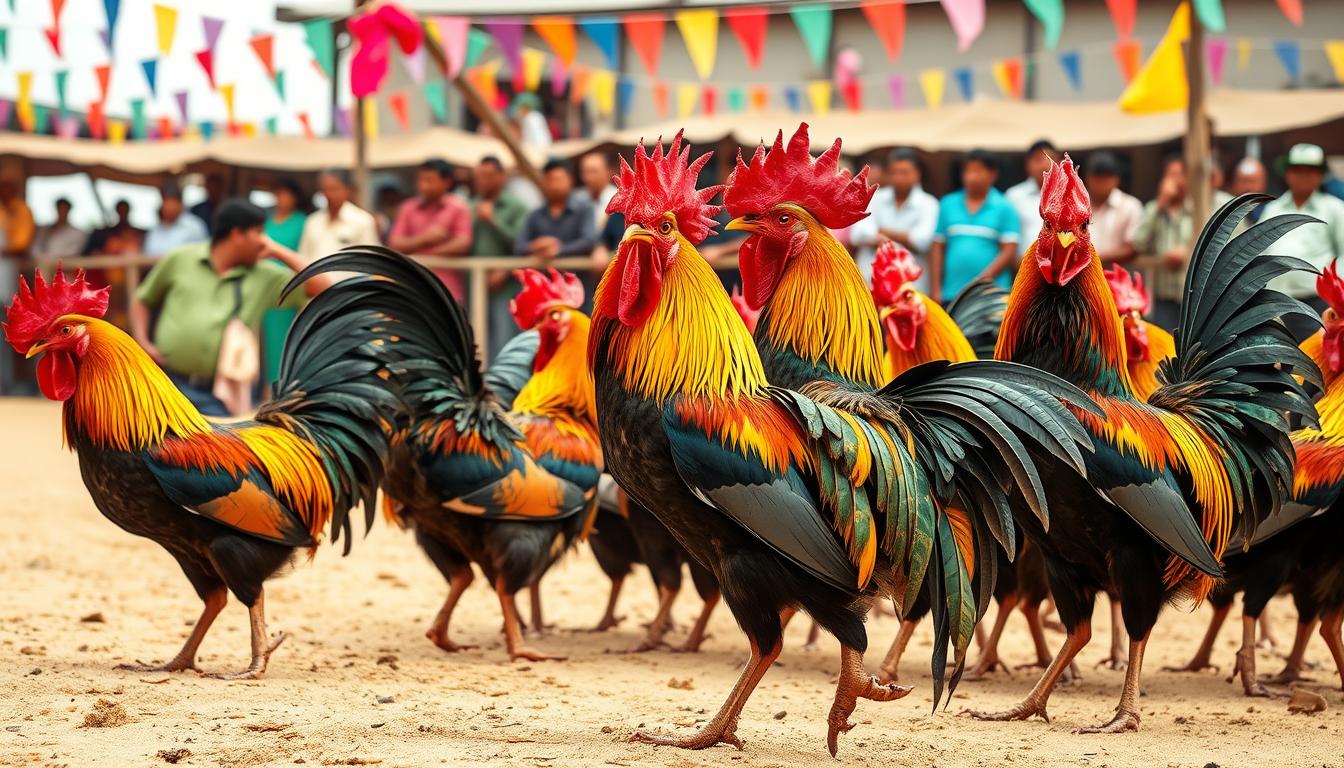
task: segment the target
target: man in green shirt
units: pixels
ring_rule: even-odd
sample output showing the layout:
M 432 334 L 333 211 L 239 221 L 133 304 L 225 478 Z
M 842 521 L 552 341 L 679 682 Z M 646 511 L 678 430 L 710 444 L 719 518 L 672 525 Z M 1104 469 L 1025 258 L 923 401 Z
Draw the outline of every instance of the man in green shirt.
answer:
M 485 156 L 473 171 L 476 197 L 472 202 L 473 256 L 514 256 L 514 239 L 520 230 L 527 213 L 525 206 L 504 188 L 508 177 L 498 157 Z M 498 270 L 489 275 L 489 354 L 491 359 L 518 330 L 509 311 L 509 302 L 520 287 L 508 270 Z M 480 300 L 473 296 L 470 301 Z
M 277 304 L 284 285 L 306 264 L 295 252 L 270 240 L 263 233 L 266 217 L 262 210 L 242 199 L 223 201 L 216 213 L 211 242 L 183 246 L 168 252 L 153 268 L 137 292 L 130 319 L 132 335 L 204 415 L 228 416 L 227 408 L 211 392 L 225 327 L 235 314 L 255 333 L 259 330 L 263 313 Z M 325 274 L 305 283 L 306 296 L 296 291 L 285 300 L 284 306 L 297 307 L 331 283 Z M 151 312 L 159 313 L 152 339 L 149 332 Z

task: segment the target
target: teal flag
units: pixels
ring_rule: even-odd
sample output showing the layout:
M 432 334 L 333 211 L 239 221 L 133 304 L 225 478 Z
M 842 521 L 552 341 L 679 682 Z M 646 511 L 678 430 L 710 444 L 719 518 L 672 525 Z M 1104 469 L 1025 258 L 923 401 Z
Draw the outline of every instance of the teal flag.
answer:
M 286 83 L 285 72 L 282 70 L 277 70 L 274 81 L 276 90 L 282 102 L 286 99 Z
M 830 45 L 832 26 L 832 13 L 830 5 L 815 3 L 792 6 L 790 14 L 802 37 L 814 67 L 821 70 L 826 68 Z
M 1225 18 L 1221 0 L 1194 0 L 1194 9 L 1199 21 L 1206 29 L 1216 33 L 1223 33 L 1225 29 Z
M 742 87 L 738 86 L 729 87 L 727 94 L 727 104 L 729 112 L 740 112 L 744 110 L 745 106 L 745 95 Z
M 335 65 L 332 28 L 332 21 L 328 19 L 319 19 L 304 22 L 304 29 L 306 41 L 319 65 L 328 77 L 333 77 Z
M 66 89 L 68 77 L 68 71 L 62 70 L 56 72 L 54 76 L 57 95 L 59 112 L 61 119 L 65 119 L 67 112 L 67 106 Z
M 491 36 L 487 33 L 474 27 L 469 30 L 467 45 L 467 50 L 464 61 L 464 67 L 470 68 L 474 66 L 492 42 Z
M 1063 0 L 1024 0 L 1026 6 L 1043 26 L 1045 46 L 1048 50 L 1054 50 L 1058 44 L 1064 24 L 1065 12 Z
M 445 82 L 440 79 L 429 79 L 422 86 L 422 92 L 427 103 L 430 108 L 437 123 L 443 123 L 447 121 L 447 109 L 445 87 Z
M 278 117 L 274 116 L 265 119 L 265 129 L 268 135 L 273 136 L 278 135 Z
M 132 113 L 132 138 L 143 139 L 147 137 L 147 123 L 145 111 L 145 103 L 143 99 L 135 99 L 130 102 Z

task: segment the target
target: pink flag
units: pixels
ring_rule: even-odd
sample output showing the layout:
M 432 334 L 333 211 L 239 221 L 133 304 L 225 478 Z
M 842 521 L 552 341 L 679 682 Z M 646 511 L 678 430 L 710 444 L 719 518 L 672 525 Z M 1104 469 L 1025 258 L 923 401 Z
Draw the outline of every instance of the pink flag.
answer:
M 904 77 L 899 74 L 892 74 L 888 80 L 888 85 L 891 103 L 893 109 L 903 109 L 905 100 L 905 84 Z
M 1215 86 L 1219 86 L 1223 83 L 1225 59 L 1229 44 L 1225 38 L 1211 37 L 1205 41 L 1205 50 L 1207 66 L 1209 70 L 1211 81 Z
M 447 77 L 451 79 L 456 78 L 463 68 L 468 48 L 468 37 L 470 22 L 467 17 L 455 16 L 437 16 L 430 19 L 437 31 L 447 67 Z
M 940 0 L 942 6 L 957 38 L 959 51 L 965 52 L 983 31 L 985 16 L 985 0 Z

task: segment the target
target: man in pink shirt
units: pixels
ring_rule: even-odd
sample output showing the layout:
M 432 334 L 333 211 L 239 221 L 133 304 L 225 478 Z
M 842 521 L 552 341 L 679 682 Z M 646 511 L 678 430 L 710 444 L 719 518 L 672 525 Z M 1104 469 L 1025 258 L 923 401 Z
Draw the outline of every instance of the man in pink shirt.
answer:
M 466 202 L 451 193 L 453 171 L 451 166 L 443 160 L 436 159 L 427 161 L 420 166 L 417 177 L 418 196 L 405 201 L 398 210 L 396 218 L 388 237 L 388 246 L 403 253 L 425 256 L 463 256 L 469 254 L 472 244 L 472 223 Z M 465 282 L 460 272 L 441 268 L 435 272 L 460 302 L 465 298 Z

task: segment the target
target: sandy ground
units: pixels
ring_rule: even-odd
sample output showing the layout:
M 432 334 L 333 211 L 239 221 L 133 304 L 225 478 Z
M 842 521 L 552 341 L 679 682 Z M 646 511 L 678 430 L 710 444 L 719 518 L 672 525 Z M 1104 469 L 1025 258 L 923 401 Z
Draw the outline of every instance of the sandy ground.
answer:
M 126 535 L 96 513 L 80 481 L 74 456 L 60 449 L 57 406 L 43 401 L 0 400 L 0 584 L 0 687 L 0 765 L 163 766 L 171 756 L 191 765 L 456 765 L 472 763 L 518 766 L 777 766 L 827 764 L 824 737 L 838 647 L 828 637 L 815 654 L 801 651 L 807 621 L 790 626 L 784 655 L 748 703 L 738 730 L 746 751 L 722 747 L 696 754 L 626 742 L 635 727 L 682 731 L 713 714 L 735 679 L 747 649 L 727 610 L 719 608 L 703 653 L 624 655 L 654 611 L 653 591 L 642 573 L 626 586 L 623 626 L 602 636 L 577 631 L 598 620 L 608 585 L 585 549 L 569 557 L 546 581 L 546 608 L 559 629 L 534 645 L 570 656 L 567 662 L 509 663 L 503 652 L 497 603 L 479 578 L 460 604 L 454 637 L 481 648 L 456 655 L 443 654 L 421 635 L 445 593 L 445 585 L 407 533 L 379 525 L 346 559 L 330 548 L 267 588 L 271 628 L 290 632 L 262 682 L 223 682 L 188 674 L 134 674 L 113 669 L 118 662 L 165 659 L 178 649 L 200 607 L 174 562 L 155 544 Z M 1016 701 L 1035 679 L 1031 669 L 961 686 L 947 711 L 931 714 L 928 627 L 916 634 L 903 672 L 917 690 L 904 700 L 883 704 L 860 702 L 855 729 L 841 740 L 840 762 L 855 765 L 1344 766 L 1344 703 L 1325 649 L 1315 637 L 1308 657 L 1330 709 L 1314 716 L 1290 715 L 1283 700 L 1249 700 L 1219 675 L 1162 673 L 1160 666 L 1187 659 L 1203 629 L 1208 611 L 1166 613 L 1149 648 L 1140 734 L 1079 736 L 1072 730 L 1110 718 L 1122 673 L 1091 667 L 1106 651 L 1100 641 L 1082 653 L 1085 680 L 1055 694 L 1051 722 L 983 724 L 956 715 L 966 707 L 1002 708 Z M 232 601 L 203 645 L 202 666 L 216 670 L 240 669 L 247 661 L 246 611 Z M 82 727 L 101 698 L 121 707 L 130 721 L 115 727 Z M 1031 660 L 1024 624 L 1014 617 L 1003 650 L 1010 663 Z M 892 617 L 871 622 L 872 667 L 898 626 Z M 689 582 L 675 613 L 683 633 L 699 608 Z M 1292 638 L 1292 608 L 1280 599 L 1271 609 L 1281 638 Z M 1215 663 L 1230 665 L 1238 633 L 1229 625 L 1218 642 Z M 1262 670 L 1276 672 L 1281 662 L 1262 650 Z M 1102 607 L 1096 627 L 1099 641 L 1109 626 Z M 80 621 L 101 612 L 104 622 Z

